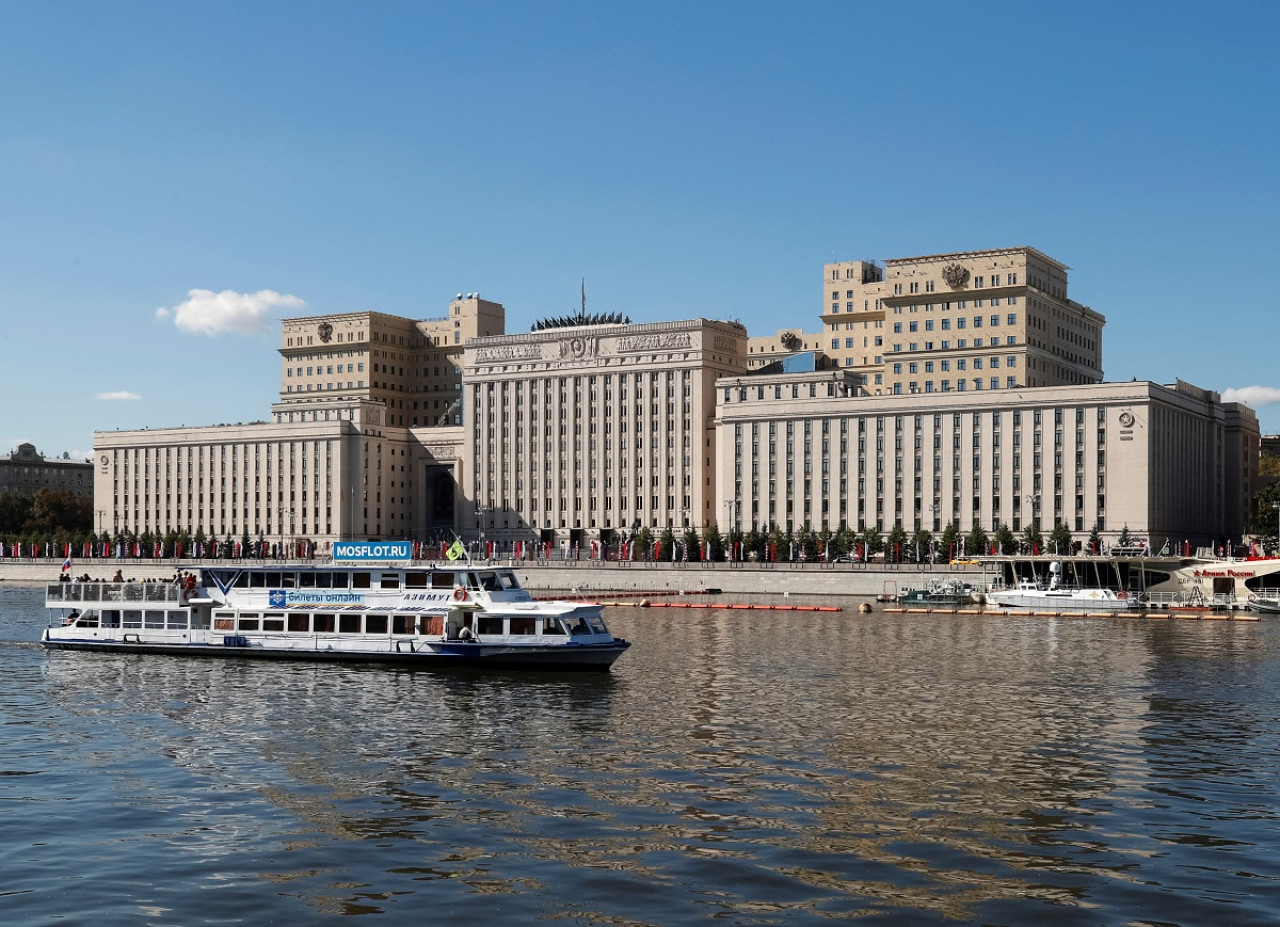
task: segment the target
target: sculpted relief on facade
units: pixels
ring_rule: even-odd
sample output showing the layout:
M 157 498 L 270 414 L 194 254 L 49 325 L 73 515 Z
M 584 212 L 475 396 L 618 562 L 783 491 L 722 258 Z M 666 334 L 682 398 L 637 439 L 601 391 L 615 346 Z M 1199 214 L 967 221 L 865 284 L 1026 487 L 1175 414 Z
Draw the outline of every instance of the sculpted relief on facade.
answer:
M 690 333 L 672 332 L 619 337 L 617 344 L 618 353 L 626 353 L 648 351 L 681 350 L 692 348 L 692 339 Z
M 480 348 L 475 351 L 475 364 L 488 364 L 501 363 L 513 361 L 538 360 L 542 359 L 542 345 L 537 343 L 530 343 Z

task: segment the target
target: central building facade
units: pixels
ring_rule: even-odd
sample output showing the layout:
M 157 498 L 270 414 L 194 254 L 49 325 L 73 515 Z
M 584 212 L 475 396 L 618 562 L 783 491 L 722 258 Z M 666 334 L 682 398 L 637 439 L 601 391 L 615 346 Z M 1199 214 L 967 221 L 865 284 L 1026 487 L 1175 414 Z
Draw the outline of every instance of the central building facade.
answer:
M 573 545 L 596 541 L 610 542 L 633 528 L 700 527 L 716 520 L 714 421 L 716 412 L 716 379 L 745 374 L 747 332 L 738 322 L 701 320 L 631 325 L 573 325 L 525 334 L 474 339 L 465 346 L 463 495 L 471 501 L 471 528 L 487 538 Z

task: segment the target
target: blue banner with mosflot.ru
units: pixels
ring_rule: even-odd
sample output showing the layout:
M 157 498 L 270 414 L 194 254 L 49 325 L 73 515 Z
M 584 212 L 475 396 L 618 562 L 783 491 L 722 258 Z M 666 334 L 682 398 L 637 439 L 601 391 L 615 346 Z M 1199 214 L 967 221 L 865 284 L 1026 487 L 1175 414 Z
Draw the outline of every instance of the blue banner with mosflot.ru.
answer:
M 339 541 L 334 543 L 332 556 L 335 561 L 367 562 L 407 561 L 411 559 L 412 550 L 410 541 Z

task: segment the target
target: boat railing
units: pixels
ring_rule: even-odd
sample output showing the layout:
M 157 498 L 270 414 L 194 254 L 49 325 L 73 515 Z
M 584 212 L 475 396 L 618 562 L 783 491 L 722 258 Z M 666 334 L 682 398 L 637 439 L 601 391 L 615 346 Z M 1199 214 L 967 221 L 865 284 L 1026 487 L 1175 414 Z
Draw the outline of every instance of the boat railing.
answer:
M 51 605 L 58 603 L 78 604 L 85 603 L 179 603 L 181 599 L 181 587 L 174 583 L 144 583 L 138 582 L 104 583 L 91 582 L 87 583 L 72 582 L 48 584 L 46 594 L 46 602 Z

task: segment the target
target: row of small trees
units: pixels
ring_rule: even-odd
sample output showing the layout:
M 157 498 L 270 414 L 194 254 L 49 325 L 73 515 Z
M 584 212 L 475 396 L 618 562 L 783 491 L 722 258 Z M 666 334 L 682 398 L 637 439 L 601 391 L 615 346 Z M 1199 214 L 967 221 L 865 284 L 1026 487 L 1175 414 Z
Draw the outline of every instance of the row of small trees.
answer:
M 61 558 L 69 546 L 72 558 L 127 557 L 144 559 L 199 556 L 213 558 L 243 557 L 247 559 L 310 556 L 315 547 L 307 538 L 292 538 L 287 542 L 252 536 L 246 532 L 239 538 L 228 535 L 207 534 L 200 528 L 193 533 L 185 531 L 151 532 L 70 532 L 64 530 L 0 534 L 0 540 L 5 551 L 24 550 L 23 556 L 32 555 L 25 552 L 34 549 L 36 556 L 54 556 Z
M 758 560 L 762 561 L 860 559 L 883 556 L 891 562 L 916 562 L 976 555 L 1027 553 L 1070 553 L 1075 550 L 1072 533 L 1061 521 L 1045 537 L 1038 520 L 1033 520 L 1019 538 L 1003 523 L 990 533 L 978 524 L 966 533 L 950 522 L 937 536 L 924 528 L 909 535 L 899 522 L 886 534 L 871 526 L 860 533 L 845 526 L 836 530 L 824 529 L 815 532 L 806 525 L 792 531 L 774 527 L 744 531 L 735 528 L 723 534 L 714 523 L 700 532 L 690 527 L 679 533 L 670 528 L 658 531 L 637 527 L 624 539 L 618 553 L 631 560 L 688 561 Z M 1101 536 L 1095 527 L 1087 540 L 1087 550 L 1101 553 Z M 1127 543 L 1127 529 L 1121 535 L 1120 544 Z

